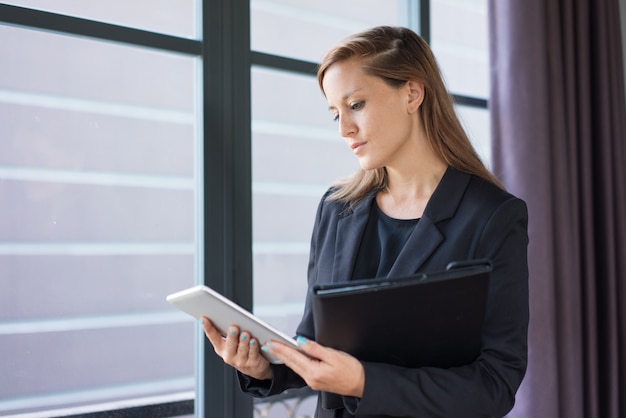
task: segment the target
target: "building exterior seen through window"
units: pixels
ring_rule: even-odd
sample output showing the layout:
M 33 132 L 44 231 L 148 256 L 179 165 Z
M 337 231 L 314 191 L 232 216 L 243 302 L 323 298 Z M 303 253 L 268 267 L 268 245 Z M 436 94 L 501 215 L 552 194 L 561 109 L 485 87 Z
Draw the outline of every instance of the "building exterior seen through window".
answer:
M 0 414 L 68 408 L 184 393 L 193 397 L 195 336 L 193 323 L 167 305 L 163 295 L 197 283 L 199 165 L 197 155 L 197 76 L 198 58 L 149 49 L 9 25 L 0 25 L 0 144 L 0 392 Z M 188 24 L 187 33 L 194 33 L 193 7 L 178 7 L 180 28 Z M 93 9 L 89 17 L 97 20 L 102 9 L 90 2 L 63 2 L 66 8 Z M 135 10 L 126 3 L 123 10 L 137 14 L 152 9 L 152 2 L 142 1 Z M 30 7 L 53 2 L 21 2 Z
M 61 415 L 96 405 L 136 405 L 193 397 L 196 383 L 197 323 L 166 304 L 165 295 L 202 281 L 202 244 L 209 236 L 202 237 L 202 137 L 200 69 L 203 63 L 199 57 L 0 23 L 0 174 L 0 353 L 0 415 L 34 413 Z M 357 161 L 341 139 L 313 74 L 293 72 L 269 65 L 253 65 L 250 72 L 252 120 L 248 121 L 252 130 L 253 312 L 288 334 L 293 334 L 303 311 L 310 235 L 318 200 L 332 183 L 358 169 Z M 250 44 L 253 52 L 316 63 L 333 43 L 356 31 L 380 24 L 409 26 L 418 31 L 417 0 L 354 0 L 305 2 L 297 0 L 250 0 Z M 487 0 L 431 0 L 430 5 L 430 41 L 452 93 L 487 100 L 488 90 Z M 197 40 L 202 27 L 199 1 L 66 1 L 22 0 L 3 3 Z M 458 111 L 483 159 L 489 164 L 489 111 L 484 107 L 457 106 Z M 313 415 L 314 401 L 299 405 L 298 415 Z M 285 417 L 285 410 L 271 408 L 270 417 Z

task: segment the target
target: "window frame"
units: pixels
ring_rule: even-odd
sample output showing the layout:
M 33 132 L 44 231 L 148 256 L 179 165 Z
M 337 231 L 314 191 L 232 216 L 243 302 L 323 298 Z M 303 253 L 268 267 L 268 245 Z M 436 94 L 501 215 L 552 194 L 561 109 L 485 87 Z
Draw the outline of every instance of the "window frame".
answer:
M 202 261 L 200 269 L 201 282 L 217 290 L 246 308 L 252 309 L 252 187 L 251 164 L 251 93 L 250 76 L 253 65 L 315 77 L 317 63 L 299 60 L 250 50 L 250 0 L 199 0 L 201 9 L 202 35 L 200 40 L 190 39 L 0 3 L 0 23 L 85 37 L 201 57 L 200 87 L 203 172 L 202 207 L 203 219 L 199 227 Z M 253 413 L 253 400 L 240 391 L 235 374 L 215 354 L 198 329 L 196 402 L 192 399 L 90 413 L 91 417 L 140 416 L 160 417 L 188 415 L 195 412 L 195 416 L 250 418 Z M 409 6 L 410 22 L 426 41 L 430 42 L 430 0 L 411 0 Z M 487 99 L 452 94 L 456 104 L 485 109 L 489 109 Z
M 250 72 L 249 23 L 250 8 L 248 0 L 199 0 L 201 6 L 202 40 L 190 39 L 13 5 L 0 4 L 0 24 L 8 24 L 36 30 L 45 30 L 61 34 L 79 36 L 189 55 L 201 58 L 200 79 L 202 116 L 203 195 L 212 197 L 204 200 L 202 209 L 204 217 L 201 227 L 202 255 L 201 281 L 248 308 L 252 306 L 252 296 L 250 118 Z M 193 399 L 89 413 L 92 417 L 117 416 L 177 416 L 194 413 L 194 403 L 197 416 L 214 416 L 251 417 L 253 411 L 252 400 L 238 390 L 233 372 L 206 349 L 205 338 L 197 338 L 200 342 L 198 349 L 197 402 Z M 210 411 L 203 411 L 203 404 L 211 405 Z

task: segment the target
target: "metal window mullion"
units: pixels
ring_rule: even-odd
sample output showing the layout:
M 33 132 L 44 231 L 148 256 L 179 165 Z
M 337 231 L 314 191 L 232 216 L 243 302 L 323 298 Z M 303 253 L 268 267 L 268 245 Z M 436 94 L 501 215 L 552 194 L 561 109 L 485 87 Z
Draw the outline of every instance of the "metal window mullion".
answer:
M 203 51 L 204 187 L 204 282 L 244 307 L 251 309 L 252 303 L 251 130 L 250 69 L 250 9 L 249 0 L 204 0 L 203 5 Z M 252 399 L 239 390 L 234 371 L 215 355 L 209 343 L 201 337 L 199 358 L 196 417 L 220 417 L 251 418 L 253 411 Z
M 465 106 L 471 107 L 478 108 L 488 109 L 488 100 L 486 99 L 469 96 L 460 95 L 456 94 L 451 94 L 455 104 Z
M 314 76 L 316 75 L 318 64 L 313 62 L 295 59 L 271 54 L 255 51 L 251 51 L 251 61 L 253 65 L 266 67 L 278 70 L 293 72 L 305 75 Z
M 53 416 L 53 418 L 119 418 L 136 417 L 165 418 L 182 416 L 192 414 L 194 410 L 194 400 L 190 399 L 171 402 L 156 404 L 103 411 L 83 413 L 75 415 L 69 415 Z
M 124 43 L 129 45 L 149 47 L 161 50 L 192 55 L 200 55 L 202 48 L 202 41 L 184 38 L 122 26 L 49 12 L 10 5 L 0 4 L 0 22 L 36 29 L 43 29 L 63 34 L 84 36 L 96 39 Z
M 419 34 L 426 42 L 430 44 L 431 39 L 430 28 L 431 24 L 430 7 L 430 0 L 419 0 Z

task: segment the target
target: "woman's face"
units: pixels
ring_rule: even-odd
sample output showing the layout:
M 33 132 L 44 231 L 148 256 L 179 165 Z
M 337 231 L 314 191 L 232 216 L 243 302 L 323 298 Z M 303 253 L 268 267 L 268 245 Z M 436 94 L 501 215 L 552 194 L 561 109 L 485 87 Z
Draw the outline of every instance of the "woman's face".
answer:
M 358 60 L 353 59 L 332 64 L 326 71 L 322 84 L 329 105 L 329 109 L 339 126 L 339 132 L 358 159 L 362 169 L 367 170 L 392 166 L 411 155 L 411 148 L 416 146 L 417 120 L 417 110 L 421 102 L 421 87 L 413 82 L 408 82 L 397 88 L 392 87 L 380 78 L 366 74 L 362 69 Z

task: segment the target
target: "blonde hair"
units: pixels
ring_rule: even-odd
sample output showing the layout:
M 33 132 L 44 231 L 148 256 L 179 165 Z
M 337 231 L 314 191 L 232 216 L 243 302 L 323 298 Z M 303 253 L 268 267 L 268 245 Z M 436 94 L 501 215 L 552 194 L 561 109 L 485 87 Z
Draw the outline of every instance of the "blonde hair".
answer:
M 502 188 L 501 184 L 485 166 L 473 147 L 456 114 L 452 98 L 446 88 L 434 55 L 426 42 L 410 29 L 399 27 L 379 26 L 353 35 L 340 42 L 325 55 L 317 71 L 318 83 L 323 93 L 323 82 L 326 71 L 333 64 L 354 58 L 359 59 L 363 69 L 367 74 L 379 77 L 396 89 L 411 79 L 424 84 L 424 99 L 419 110 L 424 126 L 427 138 L 433 150 L 444 162 L 456 169 L 476 175 Z M 349 178 L 338 183 L 328 199 L 341 201 L 353 205 L 362 199 L 371 191 L 386 187 L 387 175 L 384 167 L 373 170 L 360 170 Z

